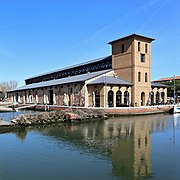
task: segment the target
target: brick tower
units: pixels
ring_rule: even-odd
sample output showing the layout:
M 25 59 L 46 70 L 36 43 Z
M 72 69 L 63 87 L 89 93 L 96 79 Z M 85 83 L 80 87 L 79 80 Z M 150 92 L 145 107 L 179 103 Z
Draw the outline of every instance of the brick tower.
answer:
M 133 83 L 131 100 L 131 104 L 134 106 L 139 106 L 148 104 L 149 94 L 151 91 L 151 42 L 156 39 L 154 39 L 147 37 L 135 34 L 133 34 L 107 43 L 112 45 L 112 68 L 118 76 L 118 77 L 122 79 L 130 82 Z

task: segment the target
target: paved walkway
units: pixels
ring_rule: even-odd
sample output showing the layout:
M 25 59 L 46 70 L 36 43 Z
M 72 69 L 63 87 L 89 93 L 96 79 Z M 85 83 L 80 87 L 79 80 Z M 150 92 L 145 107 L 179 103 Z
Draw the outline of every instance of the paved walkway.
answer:
M 0 126 L 10 126 L 15 125 L 13 123 L 1 120 L 0 121 Z

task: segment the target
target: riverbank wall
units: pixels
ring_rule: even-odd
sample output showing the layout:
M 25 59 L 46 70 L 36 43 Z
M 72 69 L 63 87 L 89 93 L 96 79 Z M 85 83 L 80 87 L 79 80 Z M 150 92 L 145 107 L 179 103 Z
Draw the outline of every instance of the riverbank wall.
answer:
M 172 111 L 173 111 L 174 106 L 172 105 L 168 105 L 150 106 L 132 107 L 121 107 L 117 108 L 110 107 L 106 108 L 84 107 L 65 106 L 64 106 L 44 105 L 35 105 L 37 106 L 26 108 L 31 110 L 46 111 L 51 111 L 64 110 L 71 109 L 71 111 L 81 110 L 85 112 L 87 112 L 90 110 L 95 111 L 93 112 L 104 111 L 105 115 L 110 117 L 115 116 L 113 117 L 124 116 L 141 115 L 155 114 L 162 113 L 169 113 Z

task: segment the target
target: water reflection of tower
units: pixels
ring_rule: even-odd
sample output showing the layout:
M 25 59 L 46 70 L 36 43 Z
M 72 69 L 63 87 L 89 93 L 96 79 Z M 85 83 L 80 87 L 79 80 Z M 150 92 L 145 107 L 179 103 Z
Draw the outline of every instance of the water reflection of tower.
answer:
M 146 176 L 144 177 L 150 176 L 151 172 L 151 158 L 150 148 L 151 144 L 150 137 L 150 124 L 148 121 L 144 121 L 143 125 L 140 121 L 136 121 L 134 125 L 135 125 L 134 130 L 134 173 L 135 177 L 137 177 Z
M 151 160 L 150 145 L 151 147 L 150 138 L 150 129 L 151 125 L 149 121 L 143 121 L 136 119 L 135 121 L 127 122 L 126 120 L 119 123 L 116 123 L 116 128 L 114 125 L 113 127 L 113 131 L 111 132 L 116 132 L 115 134 L 119 133 L 120 135 L 120 139 L 115 142 L 114 143 L 112 151 L 112 167 L 113 173 L 115 176 L 122 177 L 122 176 L 126 179 L 138 178 L 143 177 L 147 177 L 151 175 Z
M 173 141 L 173 145 L 175 146 L 175 144 L 176 138 L 175 140 L 176 136 L 176 129 L 180 127 L 180 114 L 174 114 L 173 117 L 174 115 L 173 122 L 173 139 L 172 137 Z

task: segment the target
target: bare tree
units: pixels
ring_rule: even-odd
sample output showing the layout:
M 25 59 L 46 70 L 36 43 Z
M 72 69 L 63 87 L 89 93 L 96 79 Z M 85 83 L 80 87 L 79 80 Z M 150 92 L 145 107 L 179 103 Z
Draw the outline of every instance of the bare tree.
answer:
M 11 80 L 13 81 L 0 82 L 0 89 L 2 92 L 0 94 L 0 98 L 1 100 L 5 98 L 6 96 L 6 92 L 10 90 L 15 89 L 17 86 L 17 81 Z

